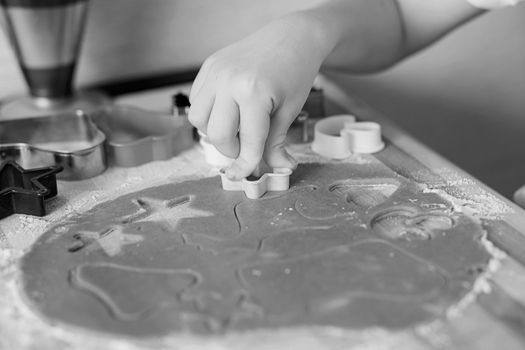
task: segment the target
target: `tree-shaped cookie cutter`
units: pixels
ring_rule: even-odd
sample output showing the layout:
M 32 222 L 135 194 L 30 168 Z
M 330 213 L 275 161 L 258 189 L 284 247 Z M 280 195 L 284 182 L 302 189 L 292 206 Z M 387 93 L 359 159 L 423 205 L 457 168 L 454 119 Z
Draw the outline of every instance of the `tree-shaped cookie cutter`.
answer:
M 341 159 L 347 158 L 353 153 L 375 153 L 383 149 L 385 145 L 381 138 L 381 128 L 379 124 L 374 122 L 356 122 L 355 117 L 350 115 L 335 115 L 321 120 L 317 122 L 314 128 L 314 140 L 312 143 L 312 149 L 317 153 L 328 158 Z
M 250 180 L 246 178 L 237 181 L 231 180 L 226 177 L 224 169 L 219 170 L 223 190 L 230 191 L 244 191 L 246 195 L 249 199 L 257 199 L 263 196 L 266 192 L 275 191 L 285 191 L 289 189 L 289 180 L 292 170 L 288 168 L 274 168 L 272 173 L 264 173 L 262 176 L 255 180 Z

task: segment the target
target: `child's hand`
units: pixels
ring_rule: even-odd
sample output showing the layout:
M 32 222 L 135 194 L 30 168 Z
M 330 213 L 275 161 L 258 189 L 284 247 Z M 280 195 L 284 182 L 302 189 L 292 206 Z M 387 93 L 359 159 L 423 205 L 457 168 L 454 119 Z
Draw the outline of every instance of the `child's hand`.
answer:
M 263 158 L 270 167 L 282 167 L 295 168 L 295 162 L 284 149 L 284 143 L 287 131 L 302 107 L 322 62 L 329 51 L 323 47 L 326 43 L 320 30 L 306 17 L 296 13 L 275 21 L 248 37 L 221 50 L 209 57 L 204 63 L 193 85 L 190 96 L 191 106 L 189 113 L 189 121 L 208 137 L 211 143 L 223 154 L 236 160 L 226 171 L 228 178 L 237 180 L 250 175 Z
M 212 144 L 225 155 L 236 160 L 225 173 L 231 179 L 237 180 L 249 175 L 263 158 L 270 167 L 295 167 L 295 162 L 286 152 L 283 146 L 288 128 L 302 107 L 321 64 L 355 73 L 373 72 L 387 68 L 409 55 L 433 42 L 460 24 L 482 12 L 464 1 L 448 0 L 418 1 L 414 0 L 386 1 L 382 0 L 333 0 L 321 2 L 311 9 L 290 14 L 270 23 L 254 34 L 217 52 L 207 59 L 196 78 L 190 95 L 191 107 L 189 113 L 189 121 L 207 135 Z

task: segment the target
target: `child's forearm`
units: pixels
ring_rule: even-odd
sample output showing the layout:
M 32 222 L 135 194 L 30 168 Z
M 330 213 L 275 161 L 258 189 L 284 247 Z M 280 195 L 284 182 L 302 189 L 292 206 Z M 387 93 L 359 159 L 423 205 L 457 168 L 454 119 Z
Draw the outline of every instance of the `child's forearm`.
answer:
M 383 69 L 392 65 L 408 55 L 430 44 L 460 24 L 482 12 L 468 4 L 466 0 L 331 0 L 327 0 L 313 8 L 290 16 L 303 16 L 322 33 L 318 36 L 324 38 L 326 46 L 322 48 L 329 53 L 325 56 L 325 67 L 342 69 L 353 72 L 368 72 Z

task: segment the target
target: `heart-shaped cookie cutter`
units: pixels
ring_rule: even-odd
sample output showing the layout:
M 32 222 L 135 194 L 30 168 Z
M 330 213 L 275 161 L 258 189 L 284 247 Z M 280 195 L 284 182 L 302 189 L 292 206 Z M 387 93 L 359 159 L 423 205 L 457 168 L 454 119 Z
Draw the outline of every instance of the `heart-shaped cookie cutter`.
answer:
M 312 143 L 312 149 L 317 153 L 328 158 L 341 159 L 347 158 L 353 153 L 375 153 L 383 149 L 385 145 L 381 138 L 381 128 L 379 124 L 374 122 L 356 122 L 355 116 L 349 115 L 335 115 L 321 120 L 317 122 L 314 128 L 314 140 Z
M 70 113 L 49 116 L 15 119 L 0 121 L 0 160 L 11 160 L 15 161 L 24 168 L 37 168 L 57 165 L 62 167 L 63 171 L 56 176 L 63 180 L 78 180 L 92 177 L 101 173 L 107 168 L 104 147 L 105 136 L 87 115 L 80 111 Z
M 110 164 L 122 167 L 136 166 L 153 161 L 168 159 L 189 148 L 193 145 L 193 130 L 186 118 L 180 117 L 175 118 L 171 115 L 150 111 L 135 107 L 120 105 L 111 105 L 93 115 L 94 120 L 107 136 L 106 150 Z
M 231 180 L 227 178 L 224 169 L 219 170 L 223 190 L 230 191 L 244 191 L 246 195 L 249 199 L 257 199 L 263 196 L 266 192 L 275 191 L 285 191 L 289 189 L 290 177 L 292 170 L 288 168 L 274 168 L 272 173 L 265 173 L 256 180 L 249 180 L 247 177 L 237 181 Z

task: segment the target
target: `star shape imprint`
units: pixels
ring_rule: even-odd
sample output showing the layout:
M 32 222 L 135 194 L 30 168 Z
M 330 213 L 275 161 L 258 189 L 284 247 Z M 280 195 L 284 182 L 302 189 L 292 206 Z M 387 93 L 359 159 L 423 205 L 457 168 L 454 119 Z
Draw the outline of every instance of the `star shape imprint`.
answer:
M 0 220 L 14 213 L 41 216 L 46 214 L 44 200 L 56 196 L 57 192 L 56 174 L 63 169 L 59 166 L 53 166 L 31 169 L 24 169 L 14 161 L 8 160 L 0 164 Z

